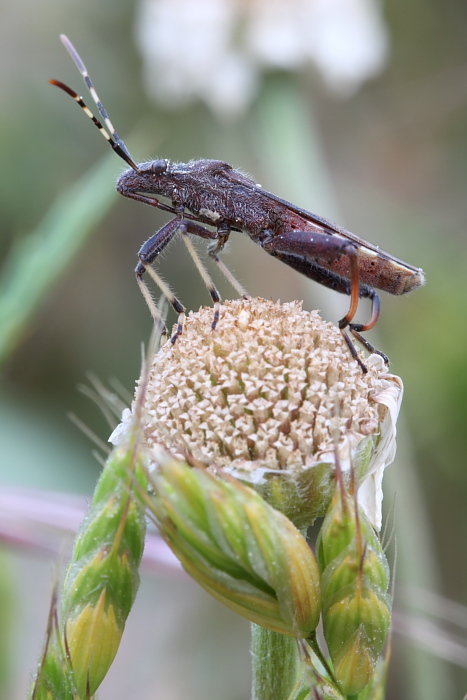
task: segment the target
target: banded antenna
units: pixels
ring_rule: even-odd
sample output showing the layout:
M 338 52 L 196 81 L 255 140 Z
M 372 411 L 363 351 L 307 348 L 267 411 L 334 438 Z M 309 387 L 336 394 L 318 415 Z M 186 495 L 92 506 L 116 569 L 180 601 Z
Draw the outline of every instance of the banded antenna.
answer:
M 130 154 L 123 141 L 118 135 L 110 120 L 106 111 L 97 94 L 87 70 L 81 58 L 71 42 L 63 33 L 60 38 L 81 74 L 98 109 L 107 129 L 99 121 L 76 92 L 60 81 L 52 79 L 48 80 L 50 84 L 57 86 L 73 98 L 93 122 L 119 157 L 123 159 L 130 167 L 138 173 L 141 172 L 131 157 Z

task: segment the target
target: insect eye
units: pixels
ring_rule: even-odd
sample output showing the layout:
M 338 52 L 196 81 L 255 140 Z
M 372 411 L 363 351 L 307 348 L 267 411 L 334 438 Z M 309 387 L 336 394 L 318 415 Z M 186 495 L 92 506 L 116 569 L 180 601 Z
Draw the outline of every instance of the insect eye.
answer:
M 150 168 L 152 173 L 156 175 L 160 175 L 166 171 L 167 169 L 167 161 L 165 160 L 156 160 L 151 163 L 151 164 Z

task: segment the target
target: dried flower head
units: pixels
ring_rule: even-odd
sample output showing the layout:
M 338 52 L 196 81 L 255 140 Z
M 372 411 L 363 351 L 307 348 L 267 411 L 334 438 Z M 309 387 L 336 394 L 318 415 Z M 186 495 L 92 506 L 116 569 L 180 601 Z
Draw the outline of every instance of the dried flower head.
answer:
M 211 330 L 212 310 L 207 307 L 189 315 L 184 331 L 174 346 L 169 342 L 155 355 L 146 394 L 144 432 L 148 446 L 161 445 L 179 459 L 189 455 L 207 467 L 214 465 L 255 487 L 270 503 L 284 512 L 299 527 L 305 527 L 316 517 L 324 514 L 333 494 L 335 451 L 347 476 L 353 466 L 359 488 L 359 503 L 373 524 L 379 529 L 381 517 L 381 481 L 384 468 L 393 458 L 395 447 L 395 424 L 402 392 L 401 380 L 389 374 L 378 356 L 367 358 L 368 373 L 364 374 L 350 355 L 338 329 L 322 320 L 317 312 L 305 312 L 297 301 L 282 305 L 259 299 L 228 301 L 221 309 L 221 318 L 216 331 Z

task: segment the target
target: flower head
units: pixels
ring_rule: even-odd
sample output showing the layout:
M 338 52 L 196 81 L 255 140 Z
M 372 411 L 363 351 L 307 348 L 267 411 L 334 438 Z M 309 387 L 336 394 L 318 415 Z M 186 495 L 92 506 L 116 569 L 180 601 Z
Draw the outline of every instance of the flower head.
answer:
M 146 393 L 144 434 L 147 446 L 161 445 L 173 455 L 183 459 L 187 454 L 206 467 L 213 465 L 253 486 L 273 505 L 286 514 L 299 527 L 305 527 L 316 517 L 324 515 L 333 493 L 335 456 L 337 452 L 343 472 L 348 476 L 352 466 L 359 488 L 359 503 L 377 529 L 381 521 L 381 481 L 384 468 L 393 458 L 395 447 L 395 422 L 402 393 L 401 380 L 387 372 L 380 358 L 372 355 L 367 361 L 369 371 L 365 375 L 351 357 L 338 329 L 322 320 L 317 313 L 303 311 L 298 301 L 282 305 L 259 299 L 228 301 L 221 309 L 221 319 L 215 331 L 211 331 L 212 309 L 205 308 L 189 316 L 183 333 L 174 346 L 168 342 L 155 356 Z

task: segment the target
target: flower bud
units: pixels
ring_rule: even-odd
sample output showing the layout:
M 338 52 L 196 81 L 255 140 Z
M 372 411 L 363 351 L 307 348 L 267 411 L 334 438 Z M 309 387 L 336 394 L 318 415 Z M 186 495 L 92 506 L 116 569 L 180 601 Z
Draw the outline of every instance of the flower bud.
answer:
M 233 479 L 219 476 L 202 469 L 193 468 L 158 449 L 156 456 L 158 467 L 153 477 L 154 494 L 150 506 L 163 536 L 188 573 L 215 598 L 249 620 L 274 631 L 293 636 L 307 637 L 317 628 L 320 612 L 319 570 L 313 555 L 305 540 L 288 519 L 265 502 L 256 492 Z

